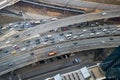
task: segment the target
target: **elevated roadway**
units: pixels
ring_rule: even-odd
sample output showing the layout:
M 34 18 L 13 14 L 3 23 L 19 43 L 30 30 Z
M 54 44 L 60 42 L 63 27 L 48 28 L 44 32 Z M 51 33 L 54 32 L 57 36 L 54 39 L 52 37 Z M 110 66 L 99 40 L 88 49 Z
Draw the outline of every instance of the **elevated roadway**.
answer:
M 22 55 L 21 53 L 23 48 L 25 48 L 24 52 L 25 51 L 28 51 L 23 53 L 23 54 L 28 52 L 32 50 L 32 51 L 38 49 L 48 46 L 51 46 L 52 45 L 64 43 L 69 41 L 80 40 L 88 39 L 93 38 L 113 36 L 117 36 L 120 35 L 120 28 L 115 26 L 119 26 L 117 25 L 107 25 L 105 26 L 101 26 L 100 28 L 96 27 L 89 28 L 83 29 L 72 30 L 58 33 L 53 33 L 49 34 L 50 36 L 51 34 L 51 39 L 54 39 L 54 43 L 51 43 L 51 40 L 49 40 L 46 42 L 44 41 L 46 41 L 45 37 L 48 36 L 48 34 L 44 34 L 45 35 L 39 36 L 39 35 L 34 38 L 29 39 L 25 40 L 27 39 L 20 41 L 20 39 L 18 43 L 18 41 L 16 42 L 15 40 L 15 43 L 13 38 L 12 40 L 13 42 L 9 44 L 4 43 L 6 42 L 2 42 L 3 44 L 3 46 L 1 44 L 1 48 L 2 47 L 4 47 L 3 51 L 0 52 L 2 52 L 0 56 L 1 57 L 0 60 L 1 61 L 5 59 L 7 60 L 14 57 L 11 53 L 14 51 L 14 49 L 16 52 L 16 56 Z M 36 44 L 35 41 L 36 39 L 40 39 L 40 44 Z M 20 48 L 18 50 L 15 50 L 15 48 L 12 46 L 16 45 Z M 70 38 L 65 35 L 68 35 L 69 31 L 70 32 L 72 33 Z M 28 44 L 24 43 L 26 42 L 29 41 L 31 42 Z M 4 53 L 4 50 L 5 51 L 9 51 L 9 53 Z M 62 36 L 59 34 L 63 33 L 63 35 Z M 92 31 L 90 30 L 94 30 L 94 34 Z M 28 45 L 30 46 L 25 46 Z M 104 31 L 105 30 L 107 31 Z M 45 44 L 46 43 L 48 44 Z M 5 44 L 7 45 L 4 45 Z
M 30 64 L 34 64 L 33 63 L 38 61 L 41 60 L 52 57 L 53 56 L 48 56 L 48 53 L 51 51 L 56 51 L 60 53 L 55 56 L 57 56 L 69 53 L 72 53 L 78 51 L 88 50 L 92 49 L 105 48 L 116 47 L 120 45 L 120 36 L 113 36 L 113 40 L 110 40 L 110 37 L 96 38 L 91 39 L 81 40 L 72 41 L 64 43 L 54 45 L 43 48 L 38 49 L 33 51 L 32 52 L 34 52 L 35 56 L 31 56 L 30 54 L 31 52 L 28 52 L 28 53 L 17 56 L 13 56 L 15 57 L 8 59 L 10 60 L 6 60 L 0 61 L 0 75 L 2 75 L 9 72 L 19 68 L 21 68 Z M 79 44 L 75 45 L 72 43 L 74 43 L 76 42 Z M 61 48 L 56 48 L 56 46 L 61 46 Z M 105 43 L 102 43 L 102 41 L 105 41 Z M 8 64 L 12 64 L 13 65 L 8 65 Z
M 108 4 L 104 4 L 100 3 L 92 2 L 81 0 L 22 0 L 23 2 L 26 1 L 34 1 L 32 2 L 36 1 L 49 4 L 54 5 L 62 6 L 66 7 L 79 8 L 79 9 L 82 8 L 87 8 L 91 9 L 95 10 L 93 9 L 106 10 L 113 10 L 120 9 L 120 6 L 116 5 Z
M 6 7 L 14 4 L 20 1 L 21 0 L 1 0 L 0 3 L 0 10 Z
M 58 28 L 66 26 L 80 23 L 85 22 L 96 20 L 105 19 L 117 17 L 120 17 L 120 10 L 113 10 L 111 11 L 107 11 L 95 13 L 91 13 L 79 15 L 66 18 L 54 21 L 41 25 L 39 25 L 33 28 L 31 28 L 27 30 L 20 34 L 21 39 L 25 39 L 25 38 L 39 34 L 44 33 L 50 30 L 57 30 Z M 29 35 L 31 36 L 26 36 Z

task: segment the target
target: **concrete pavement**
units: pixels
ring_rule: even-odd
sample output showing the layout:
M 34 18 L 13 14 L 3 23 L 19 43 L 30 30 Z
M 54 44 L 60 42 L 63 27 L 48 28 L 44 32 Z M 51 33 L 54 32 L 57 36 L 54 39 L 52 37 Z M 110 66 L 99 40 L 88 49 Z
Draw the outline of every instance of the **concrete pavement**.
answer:
M 23 51 L 20 51 L 24 48 L 25 49 L 25 53 L 29 52 L 31 50 L 33 51 L 34 50 L 48 46 L 49 46 L 62 43 L 65 42 L 67 42 L 81 39 L 84 40 L 82 39 L 87 39 L 99 37 L 110 36 L 115 36 L 120 34 L 119 28 L 115 27 L 118 25 L 108 25 L 104 26 L 100 26 L 99 28 L 97 27 L 82 29 L 76 30 L 72 30 L 68 31 L 57 33 L 53 33 L 49 34 L 49 35 L 45 34 L 40 37 L 40 35 L 35 37 L 35 38 L 30 39 L 26 40 L 27 39 L 20 41 L 22 42 L 15 42 L 14 44 L 10 44 L 12 45 L 8 47 L 5 49 L 9 51 L 8 55 L 7 53 L 5 54 L 6 53 L 1 53 L 0 57 L 2 58 L 0 60 L 4 60 L 5 58 L 8 59 L 13 57 L 13 55 L 11 53 L 15 50 L 17 54 L 16 54 L 18 57 L 18 54 L 22 55 L 21 52 Z M 51 35 L 51 38 L 54 39 L 54 43 L 50 43 L 52 42 L 49 40 L 47 42 L 45 38 L 48 36 Z M 14 45 L 18 46 L 20 49 L 16 50 L 11 46 L 15 46 Z M 40 39 L 40 44 L 36 44 L 35 41 L 35 40 L 39 39 Z M 27 43 L 26 45 L 25 42 L 30 41 L 30 44 L 27 45 L 30 45 L 26 47 Z M 91 30 L 94 30 L 94 32 L 93 34 Z M 60 36 L 61 33 L 64 35 L 62 36 Z M 67 36 L 67 35 L 72 35 L 68 37 Z M 71 33 L 73 34 L 68 34 Z M 99 29 L 100 27 L 100 31 Z M 4 42 L 3 44 L 5 44 Z M 108 28 L 110 29 L 107 29 Z M 107 31 L 104 31 L 105 30 Z
M 0 1 L 0 9 L 2 9 L 6 7 L 14 4 L 20 1 L 21 0 L 4 0 Z
M 113 40 L 110 40 L 110 37 L 98 38 L 92 39 L 80 40 L 69 42 L 64 43 L 51 46 L 49 46 L 45 48 L 42 48 L 31 52 L 34 52 L 37 57 L 37 60 L 41 60 L 52 57 L 53 56 L 48 56 L 48 53 L 52 51 L 56 51 L 60 53 L 60 54 L 54 56 L 62 55 L 68 53 L 72 53 L 77 51 L 88 50 L 92 49 L 103 48 L 116 47 L 120 45 L 120 37 L 118 36 L 114 37 L 113 36 Z M 26 54 L 21 55 L 13 58 L 6 61 L 4 61 L 0 62 L 0 64 L 4 64 L 2 65 L 0 65 L 0 72 L 1 70 L 0 75 L 1 75 L 14 70 L 28 65 L 33 63 L 33 62 L 35 58 L 31 58 L 31 57 L 30 53 L 26 53 Z M 8 63 L 11 63 L 12 61 L 13 65 L 14 66 L 9 66 Z M 60 46 L 62 47 L 58 49 L 58 47 L 56 50 L 56 46 Z M 75 45 L 72 43 L 74 43 L 76 42 L 79 44 Z M 105 41 L 105 43 L 102 43 L 102 41 Z M 35 62 L 37 62 L 36 60 Z
M 50 30 L 56 30 L 61 27 L 65 27 L 66 26 L 80 23 L 85 22 L 96 20 L 105 19 L 117 17 L 120 17 L 120 10 L 114 10 L 112 11 L 107 11 L 96 13 L 91 13 L 80 15 L 74 16 L 67 18 L 61 19 L 51 22 L 41 25 L 37 26 L 34 28 L 33 28 L 26 30 L 22 33 L 20 35 L 21 38 L 24 39 L 28 37 L 43 33 L 44 33 Z M 30 35 L 31 36 L 26 36 L 26 35 Z
M 76 8 L 87 8 L 91 9 L 95 10 L 93 9 L 107 10 L 113 10 L 120 9 L 120 6 L 116 5 L 108 4 L 103 3 L 105 4 L 93 2 L 81 0 L 35 0 L 33 1 L 37 1 L 49 4 L 55 5 L 64 6 Z

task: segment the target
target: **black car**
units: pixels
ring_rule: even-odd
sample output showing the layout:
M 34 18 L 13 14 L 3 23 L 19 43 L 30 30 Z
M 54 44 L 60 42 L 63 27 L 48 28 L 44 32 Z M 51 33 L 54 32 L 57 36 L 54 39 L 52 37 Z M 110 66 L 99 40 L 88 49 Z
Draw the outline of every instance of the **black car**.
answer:
M 40 64 L 44 64 L 48 62 L 46 60 L 42 60 L 38 62 L 40 62 Z
M 61 60 L 63 58 L 60 56 L 55 57 L 59 60 Z
M 36 39 L 35 42 L 36 44 L 40 44 L 40 39 Z

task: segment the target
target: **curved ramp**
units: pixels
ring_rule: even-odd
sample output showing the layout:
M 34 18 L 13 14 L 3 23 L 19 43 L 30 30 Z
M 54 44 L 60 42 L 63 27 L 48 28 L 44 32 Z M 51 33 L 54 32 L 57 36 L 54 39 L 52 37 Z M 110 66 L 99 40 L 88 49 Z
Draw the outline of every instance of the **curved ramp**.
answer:
M 20 34 L 20 37 L 23 39 L 29 36 L 25 36 L 29 34 L 31 35 L 28 37 L 33 36 L 39 34 L 44 33 L 50 30 L 55 29 L 56 30 L 58 28 L 66 26 L 75 24 L 85 22 L 96 20 L 105 19 L 109 18 L 120 17 L 120 10 L 116 10 L 112 11 L 108 11 L 96 13 L 91 13 L 80 15 L 70 17 L 66 18 L 51 22 L 41 25 L 39 25 L 33 28 L 31 28 L 27 30 Z

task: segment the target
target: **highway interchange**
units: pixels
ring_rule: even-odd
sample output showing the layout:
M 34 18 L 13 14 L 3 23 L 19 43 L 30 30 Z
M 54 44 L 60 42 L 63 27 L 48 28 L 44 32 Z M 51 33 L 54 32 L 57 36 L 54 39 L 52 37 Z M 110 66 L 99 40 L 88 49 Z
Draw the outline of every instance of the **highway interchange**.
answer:
M 29 29 L 20 34 L 20 37 L 23 39 L 29 37 L 27 35 L 33 36 L 39 34 L 44 33 L 50 30 L 56 30 L 61 27 L 63 27 L 67 25 L 71 25 L 85 22 L 92 21 L 96 20 L 105 19 L 111 18 L 118 17 L 120 16 L 120 10 L 110 10 L 112 11 L 107 11 L 95 13 L 91 13 L 79 15 L 70 17 L 67 18 L 54 21 L 41 25 L 40 25 L 37 27 Z M 33 29 L 35 32 L 32 32 Z M 46 27 L 48 28 L 45 28 Z
M 21 0 L 1 0 L 0 3 L 0 9 L 2 9 L 6 7 L 14 4 L 20 1 Z
M 38 61 L 39 60 L 40 60 L 52 57 L 53 56 L 48 56 L 48 53 L 52 51 L 57 51 L 61 54 L 56 55 L 56 56 L 65 54 L 67 53 L 79 51 L 93 49 L 98 48 L 117 47 L 119 44 L 119 40 L 120 28 L 115 26 L 119 26 L 117 25 L 108 25 L 100 27 L 96 27 L 85 29 L 75 30 L 58 33 L 52 34 L 44 35 L 40 37 L 32 38 L 34 39 L 24 41 L 16 44 L 12 44 L 12 46 L 7 48 L 9 50 L 7 54 L 8 55 L 3 55 L 0 60 L 2 61 L 0 63 L 3 65 L 0 65 L 1 67 L 1 74 L 3 74 L 15 69 L 20 68 L 22 67 Z M 37 39 L 40 39 L 40 43 L 38 44 L 35 43 L 36 38 Z M 15 45 L 17 46 L 21 49 L 16 49 L 13 47 Z M 30 54 L 31 54 L 31 51 L 36 55 L 32 57 Z M 15 50 L 16 52 L 16 54 L 10 54 Z M 30 45 L 25 46 L 27 45 L 23 42 L 28 42 L 26 43 Z M 102 38 L 98 38 L 98 40 L 97 41 L 96 37 L 100 37 Z M 90 47 L 90 45 L 93 45 L 93 47 Z M 24 48 L 24 51 L 21 50 Z M 73 49 L 70 48 L 72 47 Z M 104 39 L 103 37 L 104 35 Z M 93 41 L 92 39 L 93 37 Z M 52 39 L 52 43 L 51 41 Z M 111 37 L 108 37 L 109 36 Z M 13 65 L 10 65 L 11 64 Z M 2 67 L 3 66 L 5 67 Z
M 13 35 L 9 37 L 7 37 L 7 40 L 1 41 L 0 46 L 1 44 L 0 51 L 1 55 L 0 56 L 0 75 L 2 75 L 15 70 L 26 66 L 32 64 L 34 65 L 37 62 L 46 59 L 62 55 L 76 52 L 81 51 L 94 49 L 105 48 L 116 47 L 120 45 L 120 25 L 118 24 L 109 24 L 101 25 L 94 27 L 87 28 L 74 30 L 70 30 L 61 32 L 54 32 L 49 34 L 45 34 L 47 32 L 51 30 L 57 31 L 58 28 L 65 27 L 71 25 L 79 24 L 80 23 L 92 21 L 96 20 L 107 19 L 111 18 L 120 17 L 120 9 L 116 10 L 106 11 L 95 13 L 90 13 L 79 15 L 53 21 L 43 24 L 37 26 L 32 28 L 32 27 L 28 29 L 17 33 L 18 37 L 13 37 Z M 52 52 L 55 51 L 59 54 L 57 54 L 53 56 L 49 56 L 48 53 Z M 97 8 L 99 9 L 103 9 L 105 7 L 98 6 Z M 109 9 L 107 6 L 106 9 Z M 115 8 L 119 8 L 117 7 L 112 7 Z M 93 6 L 90 7 L 93 8 Z M 40 35 L 43 34 L 44 33 L 44 35 Z M 70 1 L 69 4 L 71 3 Z
M 40 2 L 48 4 L 51 4 L 47 6 L 53 8 L 55 8 L 55 5 L 60 6 L 74 8 L 79 8 L 77 9 L 82 8 L 86 8 L 96 10 L 94 9 L 105 10 L 116 10 L 120 9 L 120 6 L 111 4 L 107 4 L 92 2 L 85 1 L 81 0 L 83 1 L 79 0 L 61 0 L 63 1 L 55 0 L 20 0 L 23 2 L 35 4 L 39 5 L 38 4 L 38 3 L 42 4 Z M 45 4 L 44 5 L 45 7 Z

